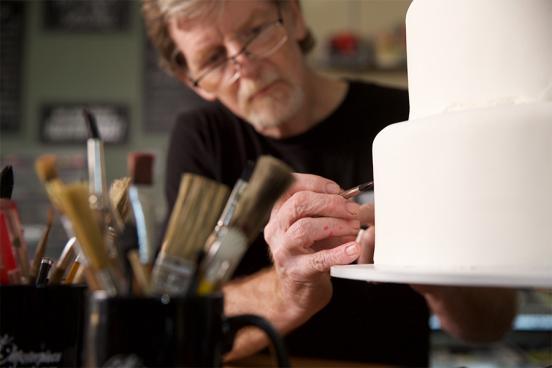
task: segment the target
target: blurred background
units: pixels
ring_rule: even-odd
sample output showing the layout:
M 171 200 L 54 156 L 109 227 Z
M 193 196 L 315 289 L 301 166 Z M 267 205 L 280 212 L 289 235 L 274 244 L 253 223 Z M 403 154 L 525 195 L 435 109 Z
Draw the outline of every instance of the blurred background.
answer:
M 57 155 L 61 179 L 70 181 L 87 178 L 85 150 L 86 127 L 80 111 L 85 105 L 97 115 L 101 135 L 106 142 L 107 174 L 109 182 L 127 175 L 127 154 L 132 151 L 147 151 L 155 154 L 156 216 L 160 222 L 166 211 L 163 190 L 165 157 L 170 129 L 178 113 L 198 106 L 204 102 L 158 68 L 156 55 L 146 38 L 138 1 L 106 0 L 80 1 L 63 0 L 19 1 L 0 0 L 0 165 L 14 165 L 15 185 L 13 197 L 17 202 L 25 228 L 25 236 L 32 252 L 44 228 L 49 204 L 44 190 L 35 173 L 34 162 L 38 155 L 52 153 Z M 305 17 L 317 41 L 316 47 L 309 56 L 310 62 L 324 74 L 370 81 L 407 88 L 404 19 L 410 0 L 301 0 Z M 509 367 L 531 367 L 552 364 L 552 293 L 548 290 L 521 290 L 521 314 L 516 321 L 515 330 L 502 342 L 491 347 L 467 346 L 451 340 L 440 332 L 436 319 L 430 321 L 434 331 L 432 366 Z M 66 240 L 60 224 L 55 224 L 47 254 L 57 258 Z

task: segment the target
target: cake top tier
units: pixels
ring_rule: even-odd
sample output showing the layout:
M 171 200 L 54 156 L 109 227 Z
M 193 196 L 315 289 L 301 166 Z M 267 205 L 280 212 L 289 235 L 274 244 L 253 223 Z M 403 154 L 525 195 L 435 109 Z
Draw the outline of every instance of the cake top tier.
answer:
M 411 110 L 410 119 L 451 111 L 507 104 L 528 103 L 538 101 L 552 101 L 552 0 L 414 0 L 408 11 L 406 19 L 408 63 L 408 76 Z

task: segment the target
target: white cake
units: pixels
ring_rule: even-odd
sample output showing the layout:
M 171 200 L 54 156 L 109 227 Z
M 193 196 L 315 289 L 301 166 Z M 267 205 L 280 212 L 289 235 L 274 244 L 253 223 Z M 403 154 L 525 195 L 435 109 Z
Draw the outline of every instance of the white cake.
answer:
M 409 88 L 411 111 L 409 121 L 391 125 L 378 134 L 373 144 L 376 218 L 375 265 L 410 267 L 421 269 L 472 270 L 552 270 L 552 0 L 414 0 L 408 11 L 406 20 Z

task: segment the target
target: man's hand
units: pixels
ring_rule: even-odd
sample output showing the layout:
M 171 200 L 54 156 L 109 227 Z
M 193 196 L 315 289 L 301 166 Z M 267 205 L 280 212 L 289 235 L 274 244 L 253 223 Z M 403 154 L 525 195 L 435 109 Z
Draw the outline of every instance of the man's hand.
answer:
M 310 317 L 328 303 L 332 294 L 329 271 L 332 265 L 348 264 L 356 260 L 360 253 L 360 247 L 354 240 L 359 230 L 360 205 L 339 196 L 340 187 L 332 181 L 318 176 L 303 174 L 296 174 L 296 181 L 290 189 L 275 205 L 265 230 L 265 238 L 270 247 L 274 261 L 274 265 L 280 284 L 281 297 L 289 302 L 289 307 L 294 308 L 297 314 Z
M 497 340 L 509 330 L 516 313 L 516 294 L 514 290 L 494 288 L 461 287 L 428 285 L 410 285 L 414 290 L 423 295 L 432 311 L 439 319 L 443 329 L 447 331 L 452 335 L 466 341 L 475 342 L 489 342 Z M 357 240 L 361 247 L 361 254 L 357 263 L 374 263 L 373 257 L 375 246 L 375 233 L 373 204 L 367 204 L 360 207 L 360 220 L 362 225 L 368 225 L 367 229 L 362 231 Z

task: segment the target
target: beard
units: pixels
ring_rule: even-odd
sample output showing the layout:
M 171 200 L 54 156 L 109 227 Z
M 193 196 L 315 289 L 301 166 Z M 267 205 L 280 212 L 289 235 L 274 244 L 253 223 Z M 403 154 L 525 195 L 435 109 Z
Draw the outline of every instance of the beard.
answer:
M 301 88 L 297 85 L 284 80 L 279 75 L 272 71 L 266 71 L 253 80 L 249 79 L 241 79 L 238 92 L 238 104 L 242 113 L 244 118 L 255 127 L 257 131 L 261 131 L 283 125 L 299 111 L 304 101 L 304 94 Z

